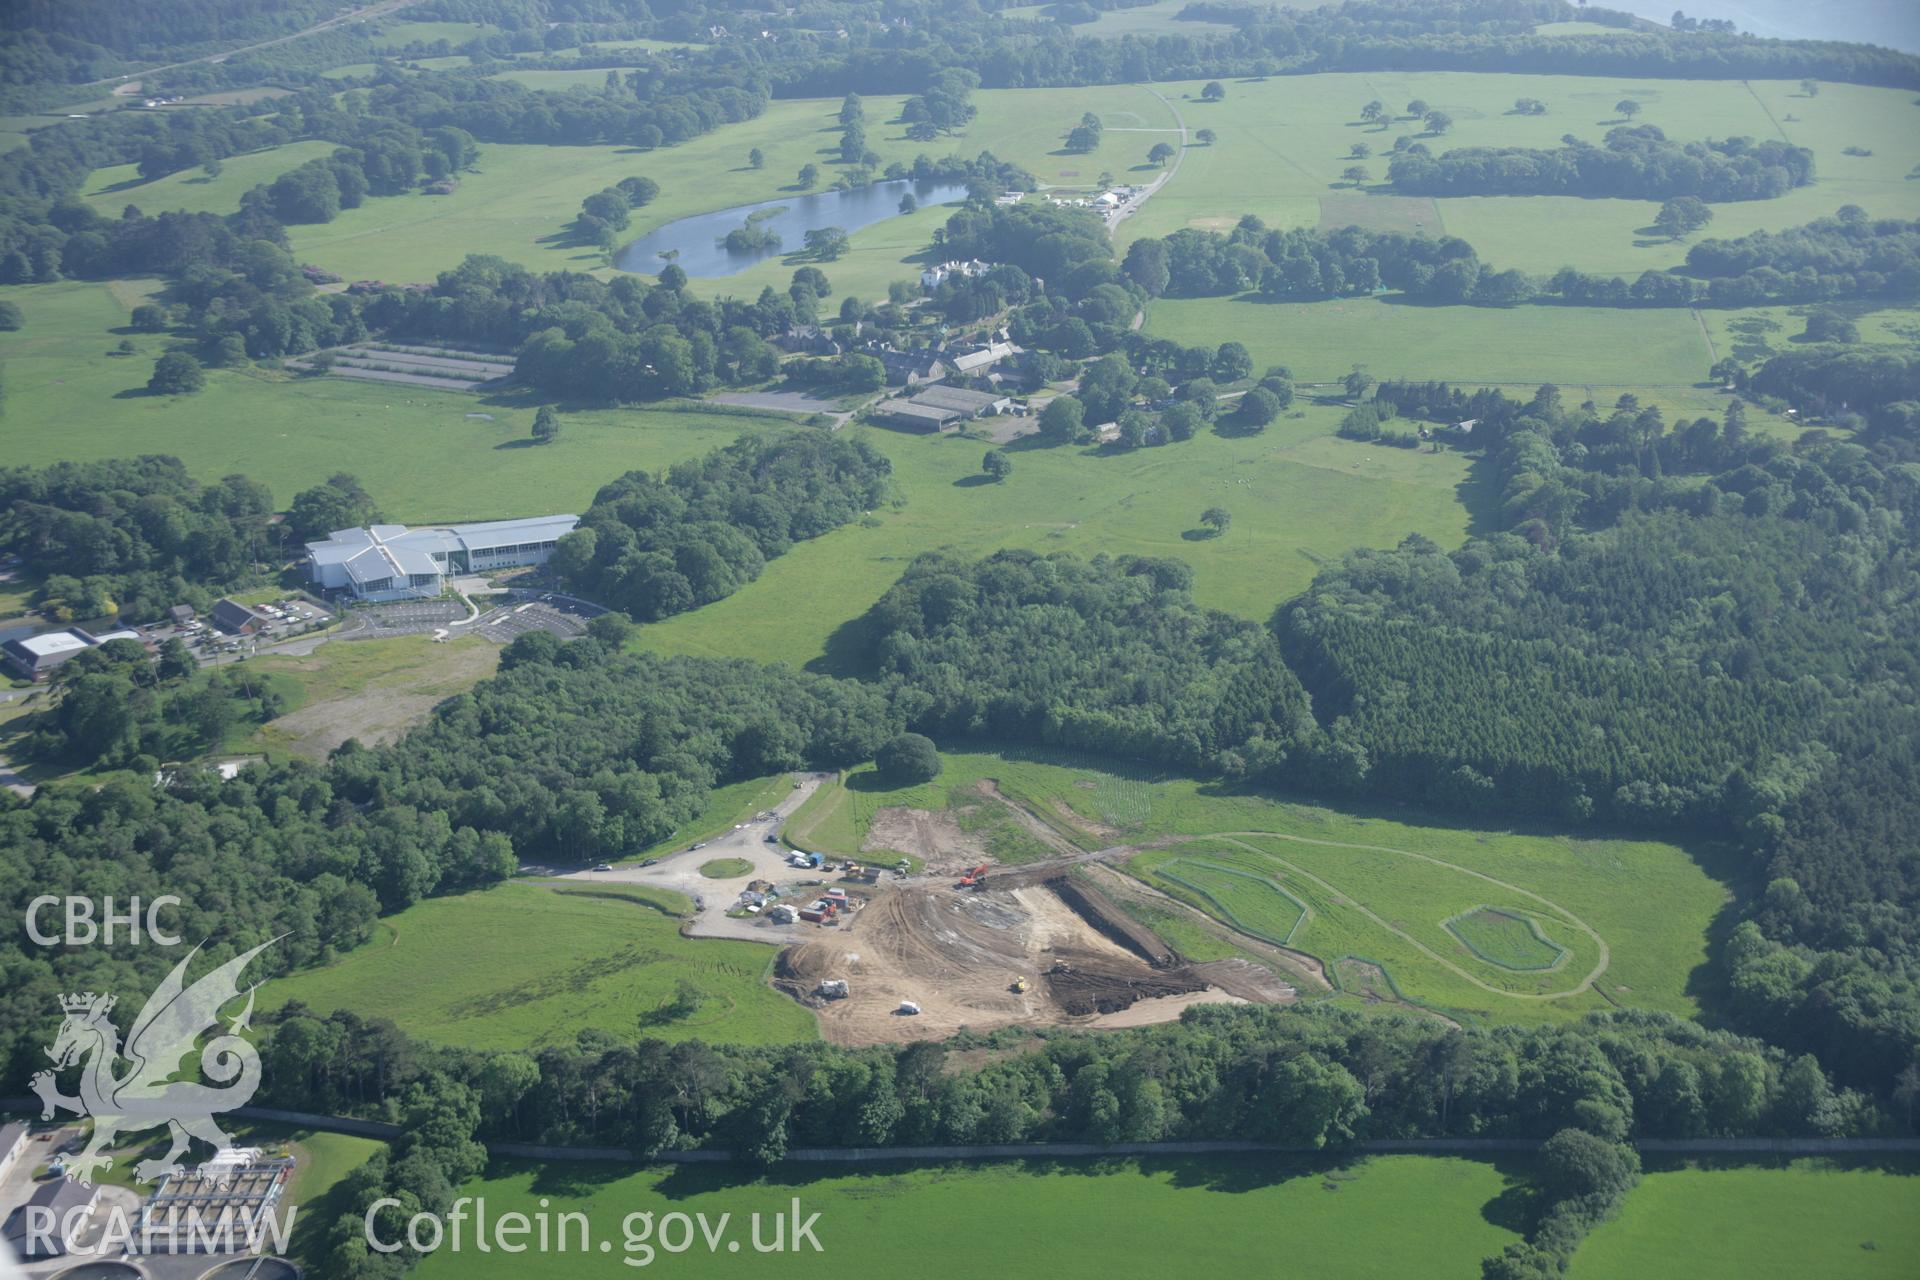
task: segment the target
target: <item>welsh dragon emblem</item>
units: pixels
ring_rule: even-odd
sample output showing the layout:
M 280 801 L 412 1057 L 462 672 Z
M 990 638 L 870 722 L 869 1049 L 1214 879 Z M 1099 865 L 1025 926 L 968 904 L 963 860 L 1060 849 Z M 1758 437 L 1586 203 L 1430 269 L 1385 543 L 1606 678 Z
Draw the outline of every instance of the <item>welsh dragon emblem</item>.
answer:
M 254 986 L 247 987 L 247 1007 L 200 1050 L 200 1072 L 224 1088 L 174 1078 L 202 1035 L 220 1028 L 219 1009 L 239 996 L 238 977 L 247 964 L 277 938 L 238 956 L 187 986 L 184 974 L 198 947 L 177 965 L 151 995 L 132 1026 L 124 1048 L 127 1070 L 115 1073 L 123 1054 L 118 1033 L 109 1016 L 116 997 L 89 992 L 60 998 L 65 1017 L 49 1053 L 55 1068 L 37 1073 L 30 1084 L 43 1103 L 42 1119 L 51 1119 L 59 1108 L 94 1120 L 90 1143 L 67 1167 L 68 1178 L 87 1184 L 114 1162 L 103 1154 L 124 1133 L 165 1125 L 172 1144 L 164 1158 L 143 1160 L 134 1168 L 137 1179 L 150 1183 L 183 1169 L 179 1162 L 194 1137 L 222 1151 L 233 1147 L 232 1138 L 215 1123 L 212 1115 L 246 1105 L 260 1084 L 258 1051 L 237 1033 L 247 1028 L 252 1011 Z M 77 1098 L 61 1094 L 54 1074 L 83 1062 Z

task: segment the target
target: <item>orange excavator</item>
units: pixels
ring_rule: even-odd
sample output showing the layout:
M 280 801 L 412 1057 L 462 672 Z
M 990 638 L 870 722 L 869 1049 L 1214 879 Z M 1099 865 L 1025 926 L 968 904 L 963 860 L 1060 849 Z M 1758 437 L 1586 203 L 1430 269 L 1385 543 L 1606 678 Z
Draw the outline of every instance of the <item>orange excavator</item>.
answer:
M 962 889 L 983 887 L 989 868 L 988 864 L 980 864 L 965 874 L 955 887 Z

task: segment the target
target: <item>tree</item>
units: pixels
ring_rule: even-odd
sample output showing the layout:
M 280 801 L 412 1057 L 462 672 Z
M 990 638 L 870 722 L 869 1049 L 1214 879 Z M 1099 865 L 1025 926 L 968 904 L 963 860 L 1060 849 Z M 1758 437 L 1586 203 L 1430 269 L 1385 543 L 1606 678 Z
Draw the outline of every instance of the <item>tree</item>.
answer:
M 1444 134 L 1450 130 L 1453 122 L 1451 117 L 1445 112 L 1438 110 L 1433 110 L 1426 113 L 1423 119 L 1427 131 L 1436 136 Z
M 1203 101 L 1216 102 L 1223 100 L 1226 95 L 1226 89 L 1220 81 L 1210 81 L 1203 87 L 1201 95 Z
M 532 438 L 542 444 L 553 443 L 560 435 L 560 425 L 558 416 L 552 407 L 544 405 L 537 410 L 532 427 Z
M 1816 81 L 1809 79 L 1803 79 L 1800 83 L 1801 94 L 1809 98 L 1817 97 L 1819 92 L 1819 86 Z
M 1122 266 L 1123 273 L 1151 297 L 1158 297 L 1165 292 L 1170 281 L 1168 242 L 1163 239 L 1142 237 L 1130 245 Z
M 985 454 L 982 465 L 982 471 L 996 482 L 1001 482 L 1011 473 L 1013 466 L 1010 458 L 1004 451 L 994 450 Z
M 1431 108 L 1427 101 L 1423 99 L 1417 98 L 1408 102 L 1405 109 L 1406 117 L 1417 119 L 1424 117 Z
M 1368 167 L 1360 165 L 1352 165 L 1343 170 L 1342 177 L 1350 185 L 1358 187 L 1366 183 L 1370 177 Z
M 1281 407 L 1274 393 L 1262 387 L 1254 387 L 1241 398 L 1239 414 L 1242 421 L 1256 429 L 1263 429 L 1277 417 Z
M 1347 396 L 1352 399 L 1361 398 L 1374 384 L 1375 380 L 1357 364 L 1349 373 L 1343 377 L 1342 384 Z
M 1383 102 L 1376 99 L 1365 104 L 1360 113 L 1360 119 L 1365 122 L 1372 123 L 1385 123 L 1388 117 L 1387 110 Z
M 149 391 L 156 394 L 175 395 L 196 393 L 205 386 L 204 372 L 197 361 L 184 352 L 167 352 L 157 360 L 154 371 L 147 385 Z
M 150 333 L 164 331 L 168 321 L 166 310 L 157 304 L 148 303 L 135 307 L 131 314 L 130 325 L 137 330 Z
M 919 207 L 915 195 L 910 191 L 902 195 L 898 206 L 899 212 L 904 215 L 915 213 Z
M 1148 162 L 1160 167 L 1165 167 L 1166 163 L 1176 154 L 1174 149 L 1169 143 L 1161 142 L 1153 144 L 1147 155 Z
M 1200 522 L 1208 528 L 1214 537 L 1222 536 L 1231 525 L 1231 515 L 1223 508 L 1215 506 L 1206 509 L 1200 516 Z
M 807 230 L 804 235 L 804 243 L 807 254 L 817 259 L 828 261 L 836 260 L 845 253 L 848 247 L 848 234 L 843 228 L 834 226 Z
M 1086 432 L 1084 406 L 1080 400 L 1070 395 L 1063 395 L 1050 402 L 1042 412 L 1038 421 L 1039 432 L 1045 438 L 1056 443 L 1071 443 L 1082 439 Z
M 829 279 L 823 271 L 813 266 L 804 266 L 795 270 L 789 284 L 795 287 L 803 287 L 811 291 L 817 299 L 831 296 L 832 288 Z M 858 300 L 848 299 L 856 304 Z
M 1212 146 L 1217 140 L 1217 134 L 1215 130 L 1209 127 L 1199 129 L 1196 134 L 1196 139 L 1201 145 Z
M 818 164 L 808 163 L 799 170 L 797 178 L 798 186 L 804 190 L 809 190 L 818 185 L 820 178 L 820 170 Z
M 1615 104 L 1614 110 L 1621 116 L 1630 120 L 1642 112 L 1642 107 L 1637 101 L 1630 99 L 1623 99 Z
M 1361 160 L 1369 158 L 1372 154 L 1370 145 L 1362 141 L 1351 144 L 1349 150 L 1350 158 Z
M 1677 239 L 1710 223 L 1714 215 L 1707 204 L 1697 197 L 1688 195 L 1671 198 L 1663 203 L 1654 220 L 1654 225 L 1670 238 Z
M 756 147 L 750 150 L 748 157 L 749 167 L 755 171 L 764 168 L 766 161 L 763 151 Z
M 679 293 L 685 289 L 689 279 L 686 271 L 675 263 L 670 263 L 660 271 L 657 278 L 659 287 L 673 293 Z
M 1852 320 L 1832 310 L 1819 309 L 1812 312 L 1808 315 L 1803 336 L 1813 342 L 1853 343 L 1859 340 L 1858 328 Z
M 909 732 L 899 734 L 885 742 L 875 754 L 875 763 L 882 780 L 895 787 L 914 785 L 932 780 L 942 771 L 942 764 L 935 742 L 923 735 Z
M 1544 101 L 1529 97 L 1523 97 L 1516 100 L 1513 111 L 1518 114 L 1537 116 L 1547 114 L 1547 107 Z
M 1237 341 L 1223 342 L 1216 350 L 1209 367 L 1209 375 L 1216 382 L 1234 382 L 1249 377 L 1252 371 L 1251 356 L 1244 344 Z
M 0 300 L 0 331 L 17 331 L 23 326 L 23 314 L 17 304 L 8 300 Z M 135 308 L 136 317 L 142 308 Z
M 837 117 L 840 124 L 844 127 L 849 127 L 864 120 L 864 110 L 862 101 L 858 94 L 849 92 L 845 97 Z
M 1065 146 L 1068 151 L 1079 153 L 1086 153 L 1096 149 L 1099 144 L 1101 136 L 1100 132 L 1083 124 L 1075 127 L 1068 133 Z

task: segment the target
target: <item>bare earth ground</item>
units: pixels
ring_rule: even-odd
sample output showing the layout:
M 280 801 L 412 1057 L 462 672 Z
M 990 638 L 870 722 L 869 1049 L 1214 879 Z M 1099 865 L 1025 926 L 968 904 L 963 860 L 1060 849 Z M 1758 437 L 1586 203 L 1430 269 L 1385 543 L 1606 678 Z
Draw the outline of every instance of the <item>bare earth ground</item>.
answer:
M 1203 980 L 1181 970 L 1154 970 L 1098 933 L 1046 888 L 1035 886 L 1010 891 L 962 892 L 941 885 L 887 889 L 845 926 L 823 931 L 780 957 L 776 984 L 803 999 L 825 978 L 845 978 L 852 994 L 844 1000 L 815 1001 L 824 1037 L 838 1044 L 857 1045 L 944 1037 L 968 1026 L 979 1029 L 1011 1025 L 1102 1025 L 1090 1001 L 1126 1002 L 1127 1026 L 1170 1020 L 1203 989 Z M 903 1000 L 920 1006 L 917 1016 L 899 1012 Z M 1018 978 L 1028 979 L 1025 993 L 1011 989 Z M 1048 971 L 1063 963 L 1069 972 L 1050 976 Z
M 378 676 L 344 696 L 318 700 L 276 720 L 264 730 L 264 735 L 295 754 L 319 760 L 351 737 L 371 746 L 391 741 L 426 718 L 434 705 L 492 675 L 501 651 L 491 644 L 437 645 L 422 639 L 422 661 Z M 303 658 L 274 658 L 275 668 L 295 673 L 323 671 L 328 658 L 313 653 Z
M 863 853 L 883 852 L 912 854 L 922 859 L 930 876 L 959 875 L 971 867 L 990 860 L 982 843 L 961 829 L 951 812 L 889 807 L 881 809 L 874 814 L 867 837 L 861 847 Z

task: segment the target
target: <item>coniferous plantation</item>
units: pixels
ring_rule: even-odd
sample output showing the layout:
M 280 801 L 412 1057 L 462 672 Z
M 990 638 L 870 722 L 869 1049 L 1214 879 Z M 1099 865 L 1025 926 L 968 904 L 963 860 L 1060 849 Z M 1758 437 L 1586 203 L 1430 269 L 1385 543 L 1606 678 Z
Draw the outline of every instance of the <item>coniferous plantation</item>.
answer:
M 1381 1241 L 1410 1234 L 1431 1276 L 1902 1276 L 1920 1269 L 1920 138 L 1920 33 L 1888 14 L 1881 44 L 1834 41 L 1816 5 L 1768 39 L 1734 11 L 1652 17 L 1567 0 L 1078 0 L 1056 3 L 427 0 L 361 7 L 262 0 L 23 0 L 0 24 L 0 869 L 0 1096 L 32 1129 L 0 1187 L 9 1244 L 27 1241 L 27 1200 L 103 1195 L 92 1226 L 32 1262 L 39 1280 L 81 1261 L 196 1279 L 223 1260 L 91 1253 L 108 1205 L 143 1203 L 216 1154 L 186 1099 L 236 1076 L 276 1121 L 216 1103 L 233 1143 L 290 1162 L 291 1262 L 325 1280 L 618 1274 L 631 1257 L 445 1248 L 418 1224 L 564 1207 L 616 1242 L 624 1215 L 822 1202 L 833 1270 L 968 1275 L 1403 1273 Z M 135 1021 L 177 965 L 192 980 L 264 944 L 212 1026 Z M 181 944 L 56 931 L 69 898 L 105 913 L 161 898 Z M 112 1083 L 157 1053 L 182 1065 L 143 1095 L 192 1140 L 113 1121 Z M 689 1230 L 684 1267 L 725 1270 Z

